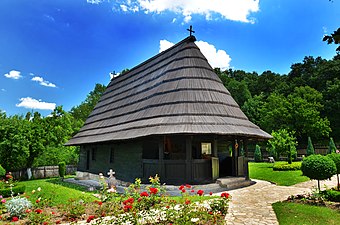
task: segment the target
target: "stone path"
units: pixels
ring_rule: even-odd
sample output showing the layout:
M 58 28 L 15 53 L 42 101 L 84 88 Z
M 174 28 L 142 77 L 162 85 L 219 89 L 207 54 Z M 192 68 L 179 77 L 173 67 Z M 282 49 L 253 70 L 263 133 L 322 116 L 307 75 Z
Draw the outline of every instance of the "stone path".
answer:
M 314 180 L 301 183 L 289 187 L 283 186 L 278 186 L 269 182 L 260 180 L 253 180 L 257 183 L 248 187 L 228 191 L 232 197 L 226 219 L 228 225 L 239 225 L 243 224 L 252 225 L 273 225 L 278 224 L 277 218 L 271 205 L 274 202 L 286 200 L 288 196 L 299 194 L 308 193 L 317 187 L 317 181 Z M 336 186 L 336 176 L 334 176 L 331 181 L 322 181 L 320 185 L 323 188 L 325 184 L 329 187 Z

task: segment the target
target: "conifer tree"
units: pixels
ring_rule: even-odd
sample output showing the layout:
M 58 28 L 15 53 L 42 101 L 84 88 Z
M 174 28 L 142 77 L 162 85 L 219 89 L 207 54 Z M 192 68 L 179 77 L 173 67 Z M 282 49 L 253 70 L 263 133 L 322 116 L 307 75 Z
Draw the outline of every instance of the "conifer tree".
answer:
M 308 143 L 306 152 L 307 156 L 315 154 L 314 148 L 312 142 L 311 138 L 309 136 L 308 139 Z
M 329 146 L 327 154 L 328 153 L 329 154 L 333 153 L 337 153 L 336 152 L 337 149 L 333 140 L 333 138 L 330 138 Z
M 255 162 L 261 162 L 262 160 L 262 156 L 260 148 L 259 144 L 258 146 L 257 144 L 255 150 L 254 154 L 254 158 Z

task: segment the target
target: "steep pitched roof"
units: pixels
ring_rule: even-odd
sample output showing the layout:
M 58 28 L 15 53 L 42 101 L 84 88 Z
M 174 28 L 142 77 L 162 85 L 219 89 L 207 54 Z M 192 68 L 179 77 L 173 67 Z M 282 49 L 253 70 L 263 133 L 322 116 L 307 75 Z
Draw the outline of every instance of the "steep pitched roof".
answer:
M 223 84 L 195 43 L 195 36 L 190 36 L 175 45 L 135 67 L 128 72 L 112 79 L 106 90 L 81 129 L 66 145 L 73 145 L 131 139 L 152 135 L 177 134 L 212 134 L 241 136 L 253 138 L 267 139 L 271 136 L 249 121 Z

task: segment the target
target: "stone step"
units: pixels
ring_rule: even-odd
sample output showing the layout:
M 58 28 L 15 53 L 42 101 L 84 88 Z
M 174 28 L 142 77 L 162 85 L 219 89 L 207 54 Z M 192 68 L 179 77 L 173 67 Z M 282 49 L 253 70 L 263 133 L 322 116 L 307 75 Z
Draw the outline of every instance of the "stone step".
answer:
M 246 180 L 245 177 L 224 177 L 216 180 L 217 185 L 218 184 L 223 188 L 227 188 L 227 190 L 229 190 L 246 187 L 257 183 L 251 180 Z

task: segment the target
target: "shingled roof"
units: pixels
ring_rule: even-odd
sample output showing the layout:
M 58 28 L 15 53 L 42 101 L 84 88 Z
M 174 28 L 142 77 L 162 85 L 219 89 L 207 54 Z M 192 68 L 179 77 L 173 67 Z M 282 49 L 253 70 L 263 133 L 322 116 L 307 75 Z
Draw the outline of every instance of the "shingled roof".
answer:
M 212 134 L 234 136 L 262 139 L 267 139 L 271 136 L 249 121 L 223 84 L 195 43 L 195 36 L 191 36 L 135 67 L 128 72 L 112 79 L 99 101 L 81 129 L 66 145 L 74 145 L 132 139 L 152 135 L 183 134 Z

